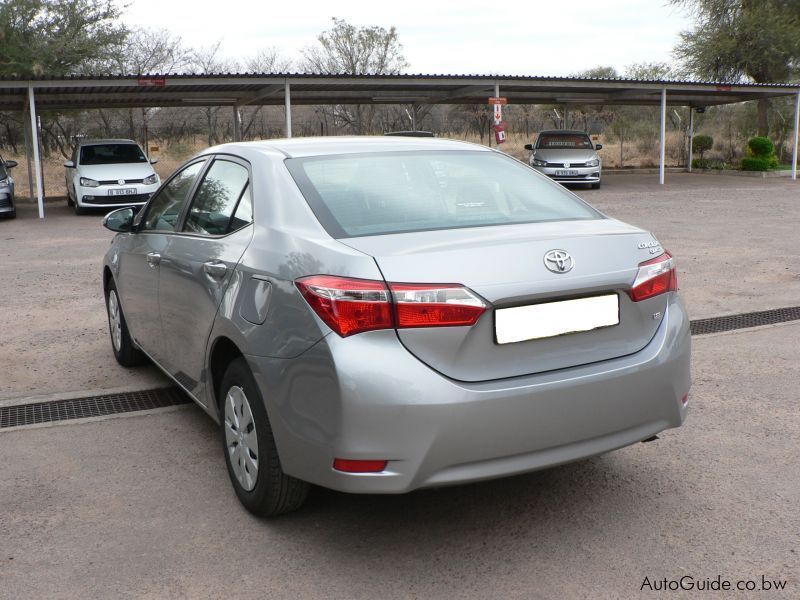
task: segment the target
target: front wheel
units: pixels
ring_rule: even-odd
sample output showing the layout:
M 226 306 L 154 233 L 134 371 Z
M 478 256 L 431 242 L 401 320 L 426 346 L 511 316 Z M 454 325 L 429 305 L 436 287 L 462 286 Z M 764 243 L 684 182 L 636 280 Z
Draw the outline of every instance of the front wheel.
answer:
M 134 344 L 130 336 L 114 282 L 111 280 L 106 295 L 106 302 L 112 348 L 115 358 L 120 365 L 126 367 L 138 366 L 147 362 L 146 356 Z
M 285 474 L 282 469 L 275 442 L 262 397 L 244 358 L 238 358 L 231 362 L 224 374 L 220 387 L 222 402 L 220 413 L 222 439 L 226 463 L 230 478 L 238 498 L 248 511 L 259 516 L 273 516 L 296 510 L 303 504 L 308 494 L 309 484 Z

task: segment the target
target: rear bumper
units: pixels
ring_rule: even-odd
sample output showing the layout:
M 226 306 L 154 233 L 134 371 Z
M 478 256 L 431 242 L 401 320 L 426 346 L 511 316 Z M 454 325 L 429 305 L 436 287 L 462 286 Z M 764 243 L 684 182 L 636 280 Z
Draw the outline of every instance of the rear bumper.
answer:
M 585 458 L 632 444 L 683 422 L 688 408 L 680 402 L 690 388 L 690 341 L 688 316 L 674 293 L 660 328 L 649 345 L 634 355 L 549 373 L 471 384 L 450 380 L 430 369 L 405 350 L 392 331 L 377 331 L 342 339 L 332 334 L 301 356 L 290 360 L 247 356 L 264 395 L 284 471 L 298 478 L 339 491 L 362 493 L 402 493 L 418 488 L 469 482 L 522 473 Z M 346 474 L 331 469 L 334 458 L 390 460 L 385 471 L 377 474 Z

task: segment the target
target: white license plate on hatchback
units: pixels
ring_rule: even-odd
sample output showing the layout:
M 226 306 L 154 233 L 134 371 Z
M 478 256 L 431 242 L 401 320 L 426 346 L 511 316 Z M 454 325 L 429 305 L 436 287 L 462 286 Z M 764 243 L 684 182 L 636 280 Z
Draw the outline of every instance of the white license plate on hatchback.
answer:
M 618 325 L 620 321 L 619 314 L 619 299 L 617 293 L 598 296 L 537 304 L 496 310 L 495 315 L 495 336 L 498 344 L 505 344 L 589 331 L 596 329 Z
M 136 195 L 136 188 L 123 188 L 121 189 L 110 189 L 107 194 L 111 196 L 128 195 Z
M 579 174 L 577 170 L 556 170 L 555 172 L 556 176 L 576 176 Z

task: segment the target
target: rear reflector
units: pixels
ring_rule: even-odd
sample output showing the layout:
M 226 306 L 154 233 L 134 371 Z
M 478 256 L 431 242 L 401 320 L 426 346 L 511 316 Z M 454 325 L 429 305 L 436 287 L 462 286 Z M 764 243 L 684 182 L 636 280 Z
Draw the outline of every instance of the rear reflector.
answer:
M 295 280 L 297 287 L 317 315 L 333 330 L 343 337 L 366 331 L 382 329 L 454 326 L 473 326 L 488 307 L 475 293 L 459 284 L 422 284 L 392 283 L 388 286 L 382 281 L 360 279 L 323 275 L 316 275 Z
M 628 294 L 635 303 L 670 291 L 678 291 L 675 261 L 670 252 L 666 251 L 662 255 L 654 259 L 639 264 L 637 275 Z
M 386 460 L 353 460 L 336 458 L 333 464 L 333 468 L 339 471 L 351 473 L 374 473 L 384 471 L 388 463 Z

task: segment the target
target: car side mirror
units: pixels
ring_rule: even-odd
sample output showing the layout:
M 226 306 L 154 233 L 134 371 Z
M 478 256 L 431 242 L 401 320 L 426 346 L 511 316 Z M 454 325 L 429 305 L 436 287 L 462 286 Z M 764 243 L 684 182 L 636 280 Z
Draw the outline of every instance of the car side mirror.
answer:
M 525 144 L 524 147 L 524 149 L 531 151 L 533 150 L 533 145 L 531 144 Z
M 150 164 L 155 164 L 159 162 L 159 160 L 158 158 L 154 158 L 149 160 Z
M 11 160 L 7 160 L 9 161 L 5 161 L 5 167 L 8 168 L 13 168 L 17 166 L 18 165 L 17 161 Z
M 603 146 L 601 145 L 603 144 L 596 144 L 595 146 L 595 150 L 601 150 Z
M 102 224 L 108 229 L 115 232 L 131 232 L 134 216 L 133 208 L 128 207 L 115 210 L 107 214 L 103 219 Z
M 64 167 L 69 168 L 75 168 L 75 165 L 73 161 L 72 160 L 68 160 L 63 163 Z

